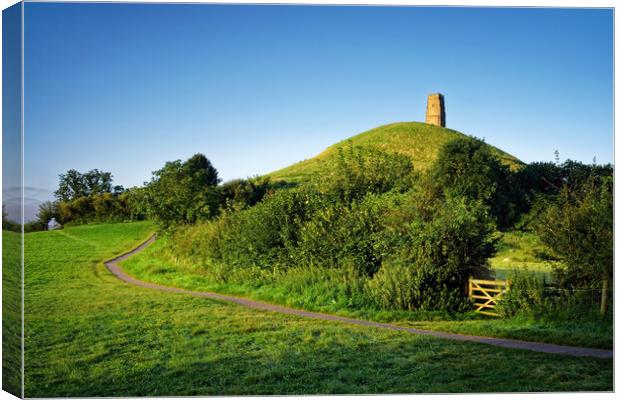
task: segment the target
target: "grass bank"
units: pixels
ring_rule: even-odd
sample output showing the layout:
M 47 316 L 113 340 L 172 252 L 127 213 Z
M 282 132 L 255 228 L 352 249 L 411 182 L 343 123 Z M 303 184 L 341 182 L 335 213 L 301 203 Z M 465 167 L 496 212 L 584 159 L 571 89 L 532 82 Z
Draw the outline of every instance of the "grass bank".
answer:
M 61 231 L 26 234 L 26 396 L 31 397 L 286 394 L 351 393 L 424 393 L 612 390 L 613 360 L 571 357 L 497 348 L 480 344 L 455 342 L 408 334 L 281 315 L 184 295 L 158 292 L 125 284 L 108 273 L 101 261 L 136 245 L 153 230 L 147 222 L 73 227 Z

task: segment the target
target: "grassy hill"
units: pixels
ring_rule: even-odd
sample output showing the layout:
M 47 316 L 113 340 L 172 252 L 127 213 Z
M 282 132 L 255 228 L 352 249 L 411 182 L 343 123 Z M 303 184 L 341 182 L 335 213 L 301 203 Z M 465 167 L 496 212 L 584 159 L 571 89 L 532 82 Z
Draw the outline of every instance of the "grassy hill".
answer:
M 402 122 L 381 126 L 367 131 L 335 144 L 313 158 L 302 161 L 280 170 L 267 174 L 274 181 L 287 181 L 294 182 L 303 180 L 308 176 L 319 171 L 324 168 L 328 169 L 330 165 L 335 159 L 339 148 L 350 142 L 355 146 L 373 147 L 388 153 L 398 153 L 410 156 L 417 170 L 425 170 L 430 166 L 437 156 L 439 150 L 446 143 L 454 139 L 468 136 L 460 132 L 419 122 Z M 503 151 L 491 146 L 493 152 L 497 154 L 502 161 L 512 169 L 518 168 L 523 163 L 515 157 Z

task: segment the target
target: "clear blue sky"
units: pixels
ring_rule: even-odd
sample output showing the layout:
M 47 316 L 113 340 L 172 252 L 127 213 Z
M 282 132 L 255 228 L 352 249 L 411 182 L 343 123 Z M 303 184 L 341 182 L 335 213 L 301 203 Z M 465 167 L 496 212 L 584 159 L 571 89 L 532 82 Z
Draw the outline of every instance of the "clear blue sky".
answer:
M 26 186 L 52 190 L 57 186 L 57 175 L 72 167 L 82 171 L 97 168 L 112 172 L 116 183 L 128 187 L 141 184 L 168 160 L 185 159 L 197 152 L 204 153 L 214 164 L 224 180 L 266 173 L 310 157 L 339 140 L 388 122 L 423 120 L 427 93 L 440 92 L 445 95 L 448 127 L 479 137 L 527 162 L 553 160 L 553 152 L 558 148 L 562 160 L 568 158 L 590 163 L 595 155 L 599 163 L 613 162 L 612 11 L 608 9 L 524 9 L 380 7 L 240 6 L 125 4 L 25 4 L 25 86 Z

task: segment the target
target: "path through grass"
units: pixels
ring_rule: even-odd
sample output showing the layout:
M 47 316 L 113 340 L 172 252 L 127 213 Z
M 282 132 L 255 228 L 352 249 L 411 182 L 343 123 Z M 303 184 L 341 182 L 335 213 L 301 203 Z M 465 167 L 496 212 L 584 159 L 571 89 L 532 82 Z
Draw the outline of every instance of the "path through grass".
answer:
M 612 390 L 612 360 L 570 357 L 498 348 L 479 344 L 455 342 L 408 334 L 281 315 L 184 295 L 158 292 L 125 284 L 107 272 L 100 261 L 130 248 L 145 238 L 153 228 L 146 223 L 74 227 L 60 232 L 45 232 L 26 235 L 26 397 L 108 396 L 358 393 L 402 393 Z

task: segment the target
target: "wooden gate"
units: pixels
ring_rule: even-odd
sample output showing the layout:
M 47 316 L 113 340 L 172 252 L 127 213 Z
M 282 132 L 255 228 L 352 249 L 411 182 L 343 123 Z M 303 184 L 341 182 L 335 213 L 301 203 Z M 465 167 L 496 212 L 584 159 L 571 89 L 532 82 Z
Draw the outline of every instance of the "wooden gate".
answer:
M 469 280 L 469 298 L 473 300 L 476 313 L 493 316 L 498 316 L 498 314 L 494 311 L 497 301 L 503 294 L 509 290 L 510 281 L 506 280 L 483 280 L 470 277 Z

